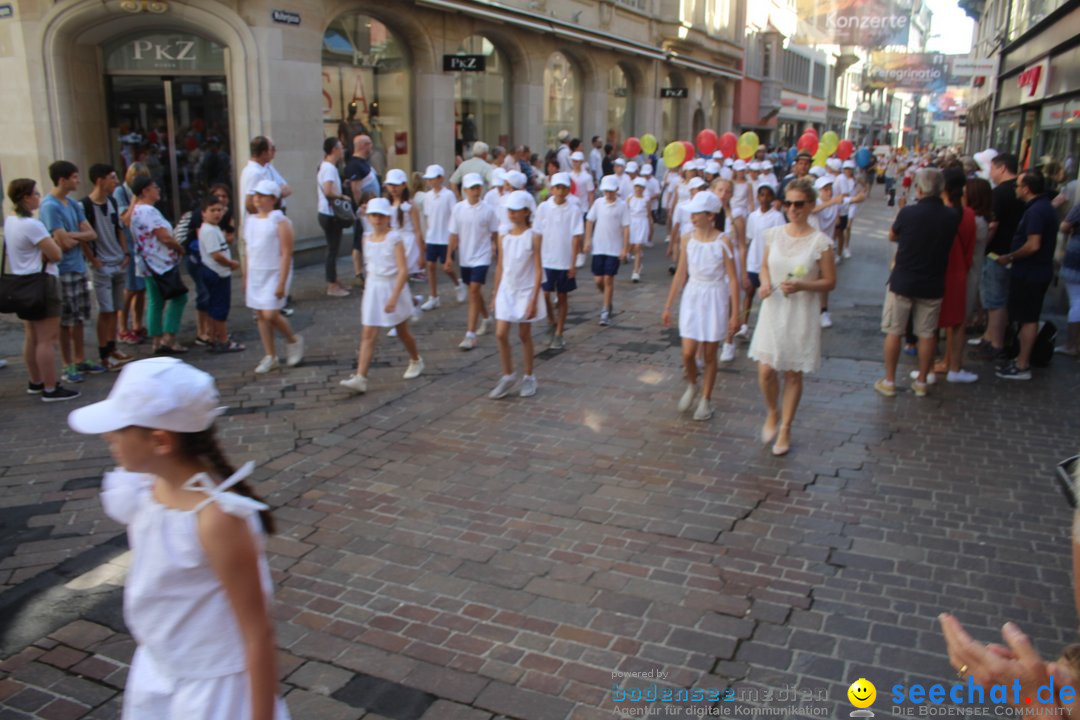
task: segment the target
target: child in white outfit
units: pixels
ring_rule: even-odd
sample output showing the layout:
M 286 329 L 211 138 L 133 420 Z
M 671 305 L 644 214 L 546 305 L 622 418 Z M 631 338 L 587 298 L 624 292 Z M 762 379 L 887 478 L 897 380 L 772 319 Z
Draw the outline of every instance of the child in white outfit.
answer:
M 125 585 L 124 618 L 137 644 L 124 694 L 122 720 L 251 720 L 258 718 L 289 719 L 288 711 L 279 695 L 270 605 L 272 582 L 264 551 L 265 533 L 273 531 L 268 509 L 243 483 L 255 465 L 249 462 L 236 472 L 224 457 L 214 437 L 214 421 L 223 411 L 211 376 L 174 358 L 156 357 L 125 365 L 107 399 L 72 412 L 68 422 L 75 432 L 103 435 L 121 468 L 105 475 L 101 497 L 107 515 L 126 526 L 133 559 Z

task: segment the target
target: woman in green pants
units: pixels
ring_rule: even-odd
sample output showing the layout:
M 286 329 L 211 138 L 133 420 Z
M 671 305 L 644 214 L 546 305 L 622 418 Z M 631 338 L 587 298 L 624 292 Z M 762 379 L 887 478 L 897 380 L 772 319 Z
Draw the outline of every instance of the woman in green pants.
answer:
M 178 344 L 176 340 L 188 296 L 186 292 L 167 299 L 163 297 L 163 288 L 169 274 L 175 272 L 184 253 L 182 246 L 174 239 L 172 226 L 156 208 L 155 204 L 160 200 L 160 188 L 152 177 L 139 177 L 132 188 L 136 203 L 130 222 L 136 252 L 145 262 L 148 272 L 146 279 L 148 305 L 146 322 L 148 335 L 152 340 L 155 354 L 175 355 L 186 352 L 186 348 Z

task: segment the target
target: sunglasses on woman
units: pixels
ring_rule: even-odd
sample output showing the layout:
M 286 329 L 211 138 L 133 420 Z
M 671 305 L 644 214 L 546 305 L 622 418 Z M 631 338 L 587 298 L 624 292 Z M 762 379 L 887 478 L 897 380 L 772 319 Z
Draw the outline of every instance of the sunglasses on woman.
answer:
M 803 200 L 795 201 L 788 201 L 786 200 L 782 203 L 785 208 L 793 207 L 797 209 L 802 209 L 808 202 Z

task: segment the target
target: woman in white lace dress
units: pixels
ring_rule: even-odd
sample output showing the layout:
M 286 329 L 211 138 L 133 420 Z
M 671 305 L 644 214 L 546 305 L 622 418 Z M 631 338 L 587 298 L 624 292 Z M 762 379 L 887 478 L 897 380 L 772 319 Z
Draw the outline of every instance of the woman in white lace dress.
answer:
M 767 230 L 764 235 L 765 245 L 760 275 L 761 284 L 759 294 L 763 301 L 749 353 L 759 364 L 759 382 L 767 409 L 767 416 L 761 432 L 762 443 L 773 443 L 772 454 L 781 456 L 789 452 L 791 427 L 802 394 L 803 374 L 819 369 L 821 357 L 820 293 L 832 290 L 837 282 L 831 239 L 809 224 L 808 219 L 816 201 L 816 192 L 809 180 L 801 179 L 787 184 L 783 205 L 790 221 L 785 225 Z M 779 373 L 785 374 L 782 410 L 778 407 L 780 391 Z

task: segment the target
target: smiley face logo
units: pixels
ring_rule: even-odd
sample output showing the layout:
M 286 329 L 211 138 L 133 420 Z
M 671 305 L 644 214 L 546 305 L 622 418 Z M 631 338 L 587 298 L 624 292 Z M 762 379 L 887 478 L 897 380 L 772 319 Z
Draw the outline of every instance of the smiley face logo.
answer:
M 876 698 L 876 688 L 872 683 L 864 678 L 860 678 L 849 687 L 848 696 L 850 703 L 857 708 L 866 708 L 873 704 Z

